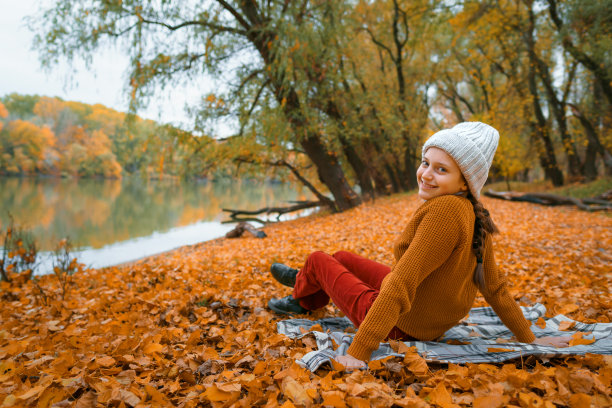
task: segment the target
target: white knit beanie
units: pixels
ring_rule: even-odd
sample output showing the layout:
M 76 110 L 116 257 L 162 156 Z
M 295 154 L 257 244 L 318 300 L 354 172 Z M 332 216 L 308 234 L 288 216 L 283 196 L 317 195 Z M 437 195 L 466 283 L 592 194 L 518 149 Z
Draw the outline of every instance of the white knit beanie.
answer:
M 497 130 L 489 125 L 479 122 L 462 122 L 450 129 L 441 130 L 430 137 L 423 146 L 422 155 L 431 147 L 436 147 L 442 149 L 454 159 L 466 180 L 470 190 L 476 199 L 480 197 L 480 192 L 486 181 L 499 140 L 499 134 Z

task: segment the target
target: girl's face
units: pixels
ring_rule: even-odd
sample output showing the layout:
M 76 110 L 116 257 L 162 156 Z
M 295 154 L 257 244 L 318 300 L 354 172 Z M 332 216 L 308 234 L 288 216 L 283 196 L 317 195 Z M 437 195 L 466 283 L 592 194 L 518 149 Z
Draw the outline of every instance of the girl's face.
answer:
M 444 151 L 435 147 L 431 147 L 426 151 L 421 164 L 417 171 L 417 180 L 419 188 L 419 197 L 426 200 L 443 195 L 455 194 L 459 192 L 468 191 L 468 186 L 458 166 L 452 158 Z

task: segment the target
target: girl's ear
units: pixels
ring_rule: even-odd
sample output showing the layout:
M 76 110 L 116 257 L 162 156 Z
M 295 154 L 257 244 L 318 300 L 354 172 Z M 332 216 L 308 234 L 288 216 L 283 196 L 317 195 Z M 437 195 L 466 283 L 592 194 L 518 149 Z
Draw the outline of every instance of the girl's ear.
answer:
M 461 191 L 466 192 L 469 190 L 467 183 L 464 178 L 463 180 L 463 184 L 461 188 Z

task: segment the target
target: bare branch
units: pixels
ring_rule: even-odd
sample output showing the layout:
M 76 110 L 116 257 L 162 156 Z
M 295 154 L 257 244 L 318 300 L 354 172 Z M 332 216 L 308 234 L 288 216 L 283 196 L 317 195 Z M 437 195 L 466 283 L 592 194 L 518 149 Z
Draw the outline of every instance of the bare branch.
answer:
M 369 28 L 365 27 L 362 29 L 365 30 L 370 36 L 373 42 L 378 46 L 386 51 L 390 56 L 393 61 L 395 61 L 395 58 L 391 49 L 381 42 L 375 38 L 374 34 L 373 33 Z
M 249 23 L 240 13 L 224 0 L 216 0 L 223 8 L 231 13 L 234 17 L 243 27 L 246 31 L 250 31 L 252 27 Z
M 262 85 L 258 91 L 252 104 L 247 114 L 247 118 L 249 118 L 255 108 L 264 89 L 269 85 L 271 81 L 268 78 Z M 244 121 L 241 125 L 240 130 L 238 135 L 240 136 L 243 134 L 244 128 Z
M 210 23 L 206 21 L 202 20 L 186 21 L 176 25 L 172 25 L 161 21 L 151 20 L 141 17 L 141 21 L 148 24 L 161 26 L 173 31 L 186 27 L 196 25 L 205 27 L 221 32 L 228 32 L 241 35 L 246 35 L 246 31 L 230 27 L 228 27 Z

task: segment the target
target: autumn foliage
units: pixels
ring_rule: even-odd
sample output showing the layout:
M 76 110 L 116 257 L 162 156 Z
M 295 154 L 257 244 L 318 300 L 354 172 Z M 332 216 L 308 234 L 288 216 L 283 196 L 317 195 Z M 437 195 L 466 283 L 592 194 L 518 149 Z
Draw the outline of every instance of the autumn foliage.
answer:
M 498 407 L 611 406 L 612 359 L 608 356 L 594 355 L 546 360 L 528 358 L 501 364 L 429 365 L 410 349 L 404 357 L 371 362 L 367 371 L 346 373 L 334 366 L 311 373 L 298 366 L 294 361 L 317 346 L 310 335 L 296 341 L 276 333 L 275 322 L 282 318 L 265 307 L 272 296 L 284 296 L 289 290 L 271 279 L 267 268 L 275 261 L 299 268 L 312 250 L 349 250 L 390 265 L 392 243 L 419 204 L 416 195 L 391 196 L 335 215 L 316 215 L 266 227 L 267 238 L 217 239 L 123 266 L 77 273 L 69 284 L 69 293 L 62 302 L 61 289 L 53 276 L 42 277 L 39 282 L 51 297 L 45 307 L 30 281 L 22 286 L 1 282 L 0 375 L 0 400 L 4 406 L 125 406 L 240 406 L 427 407 Z M 590 214 L 567 208 L 554 208 L 484 199 L 503 233 L 496 238 L 497 261 L 510 279 L 510 291 L 520 304 L 544 303 L 549 316 L 561 313 L 583 322 L 611 322 L 612 316 L 609 293 L 612 238 L 612 219 L 604 214 Z M 339 315 L 332 305 L 305 317 L 311 319 Z
M 116 179 L 125 175 L 139 174 L 149 178 L 160 178 L 165 176 L 186 177 L 209 177 L 215 170 L 222 173 L 221 158 L 216 156 L 217 169 L 212 170 L 205 146 L 211 141 L 205 137 L 196 137 L 171 126 L 162 125 L 136 116 L 132 117 L 99 104 L 91 105 L 49 97 L 11 94 L 1 98 L 5 103 L 0 103 L 0 175 L 51 175 L 55 176 Z
M 465 121 L 483 121 L 500 130 L 500 148 L 490 172 L 497 179 L 528 181 L 545 178 L 557 186 L 570 182 L 590 180 L 612 172 L 612 62 L 610 55 L 612 28 L 608 4 L 599 0 L 468 0 L 450 3 L 444 0 L 310 0 L 298 1 L 230 0 L 196 1 L 188 8 L 183 2 L 170 0 L 159 3 L 144 1 L 92 3 L 86 1 L 53 0 L 28 20 L 42 63 L 50 65 L 82 58 L 86 63 L 110 44 L 124 50 L 131 62 L 125 73 L 133 107 L 145 106 L 177 83 L 202 91 L 200 102 L 189 107 L 196 128 L 215 137 L 220 124 L 230 124 L 233 130 L 223 138 L 234 148 L 222 151 L 244 164 L 263 167 L 285 162 L 307 174 L 309 180 L 318 180 L 329 190 L 339 211 L 358 205 L 362 199 L 413 189 L 423 141 L 435 131 Z

